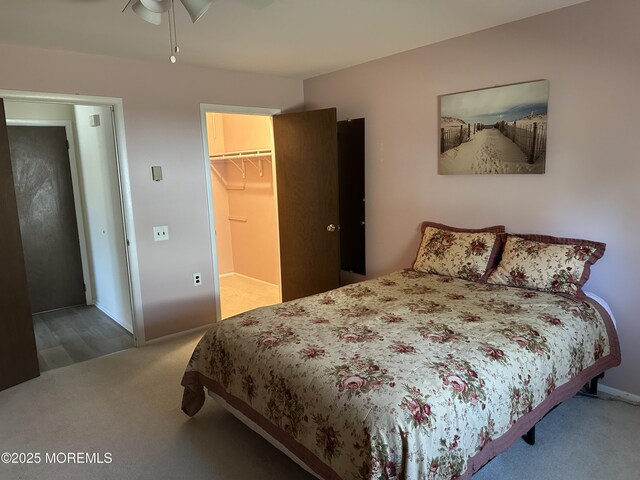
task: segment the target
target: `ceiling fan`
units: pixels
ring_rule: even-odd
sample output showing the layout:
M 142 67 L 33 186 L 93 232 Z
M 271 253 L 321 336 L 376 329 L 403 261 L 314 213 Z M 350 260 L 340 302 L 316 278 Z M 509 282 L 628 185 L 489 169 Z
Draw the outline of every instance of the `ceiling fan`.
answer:
M 172 64 L 176 62 L 176 56 L 179 52 L 177 41 L 175 21 L 175 0 L 129 0 L 121 12 L 124 12 L 130 5 L 132 11 L 145 21 L 157 25 L 162 24 L 162 16 L 166 11 L 168 15 L 170 33 L 171 49 L 169 59 Z M 213 0 L 179 0 L 187 11 L 193 23 L 194 23 L 203 16 L 213 2 Z

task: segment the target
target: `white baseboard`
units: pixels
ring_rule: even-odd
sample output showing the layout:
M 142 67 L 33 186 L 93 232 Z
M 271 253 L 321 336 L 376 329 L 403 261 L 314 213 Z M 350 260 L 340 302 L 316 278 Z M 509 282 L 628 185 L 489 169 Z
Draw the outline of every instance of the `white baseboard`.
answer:
M 636 403 L 640 403 L 640 396 L 624 391 L 609 387 L 605 385 L 599 384 L 598 386 L 598 390 L 611 396 L 619 398 L 630 401 Z
M 115 316 L 107 309 L 103 306 L 97 302 L 94 302 L 93 305 L 112 320 L 120 325 L 122 325 L 115 318 Z
M 114 315 L 107 309 L 104 306 L 97 302 L 96 301 L 93 305 L 106 315 L 112 320 L 123 328 L 130 333 L 133 334 L 132 327 L 132 326 L 125 325 L 118 317 Z
M 209 329 L 214 324 L 207 324 L 202 326 L 197 327 L 184 331 L 178 332 L 149 340 L 145 341 L 145 345 L 151 345 L 157 343 L 162 342 L 180 337 L 191 334 L 196 333 L 200 331 L 203 332 Z

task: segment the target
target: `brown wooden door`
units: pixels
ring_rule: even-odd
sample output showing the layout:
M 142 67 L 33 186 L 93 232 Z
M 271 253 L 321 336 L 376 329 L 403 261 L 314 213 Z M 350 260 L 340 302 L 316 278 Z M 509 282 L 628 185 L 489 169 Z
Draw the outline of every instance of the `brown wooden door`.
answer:
M 286 301 L 339 287 L 340 269 L 340 252 L 338 200 L 337 128 L 336 108 L 313 111 L 278 115 L 273 117 L 273 125 L 276 173 L 281 263 L 282 301 Z
M 4 104 L 0 98 L 0 223 L 2 230 L 0 237 L 0 391 L 39 375 L 39 368 L 29 300 L 25 265 L 23 255 L 17 206 L 14 187 L 9 145 L 5 119 Z
M 32 313 L 36 313 L 86 303 L 83 277 L 66 133 L 64 127 L 18 126 L 8 126 L 8 133 L 20 225 Z

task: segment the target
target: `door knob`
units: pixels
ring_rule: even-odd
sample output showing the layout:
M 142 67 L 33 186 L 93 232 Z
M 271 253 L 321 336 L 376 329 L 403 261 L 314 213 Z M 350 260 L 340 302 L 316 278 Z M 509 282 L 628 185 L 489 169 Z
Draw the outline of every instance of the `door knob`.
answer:
M 336 226 L 333 224 L 329 224 L 326 228 L 328 232 L 332 232 L 336 231 Z

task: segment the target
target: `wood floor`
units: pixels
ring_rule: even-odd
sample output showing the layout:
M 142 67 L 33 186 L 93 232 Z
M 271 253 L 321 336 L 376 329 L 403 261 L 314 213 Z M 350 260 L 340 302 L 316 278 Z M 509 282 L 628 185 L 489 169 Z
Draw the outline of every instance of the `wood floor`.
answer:
M 241 275 L 235 274 L 220 276 L 220 290 L 221 312 L 222 320 L 235 315 L 258 307 L 280 303 L 280 294 L 278 285 L 270 284 Z
M 134 347 L 133 336 L 104 313 L 94 306 L 78 306 L 33 315 L 33 319 L 40 371 L 46 371 Z

